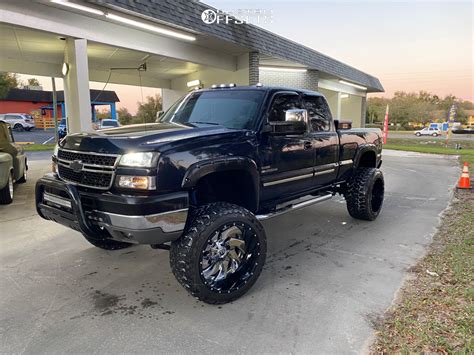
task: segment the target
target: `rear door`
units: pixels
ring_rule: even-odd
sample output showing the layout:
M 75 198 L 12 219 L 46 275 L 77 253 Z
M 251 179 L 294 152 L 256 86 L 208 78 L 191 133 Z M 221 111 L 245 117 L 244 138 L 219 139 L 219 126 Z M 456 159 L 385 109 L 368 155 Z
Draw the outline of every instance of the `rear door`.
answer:
M 334 126 L 332 117 L 326 100 L 321 95 L 303 95 L 303 102 L 307 110 L 310 124 L 310 135 L 312 139 L 312 143 L 315 150 L 315 177 L 314 182 L 315 186 L 325 185 L 336 180 L 339 163 L 339 138 Z
M 262 197 L 264 200 L 283 197 L 311 188 L 313 183 L 313 174 L 315 154 L 311 142 L 311 137 L 308 132 L 301 134 L 293 134 L 281 135 L 263 134 L 259 151 L 261 163 Z M 269 122 L 274 121 L 285 121 L 285 112 L 290 109 L 303 109 L 301 98 L 296 92 L 288 91 L 286 92 L 279 92 L 274 95 L 267 115 Z

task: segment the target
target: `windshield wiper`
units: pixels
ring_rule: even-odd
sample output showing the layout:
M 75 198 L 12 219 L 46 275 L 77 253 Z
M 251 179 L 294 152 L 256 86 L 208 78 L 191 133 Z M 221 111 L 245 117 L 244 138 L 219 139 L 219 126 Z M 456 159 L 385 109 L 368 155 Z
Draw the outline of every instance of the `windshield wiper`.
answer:
M 197 123 L 198 124 L 202 124 L 215 125 L 220 126 L 220 124 L 219 123 L 211 122 L 204 122 L 195 121 L 191 122 L 187 122 L 191 124 Z

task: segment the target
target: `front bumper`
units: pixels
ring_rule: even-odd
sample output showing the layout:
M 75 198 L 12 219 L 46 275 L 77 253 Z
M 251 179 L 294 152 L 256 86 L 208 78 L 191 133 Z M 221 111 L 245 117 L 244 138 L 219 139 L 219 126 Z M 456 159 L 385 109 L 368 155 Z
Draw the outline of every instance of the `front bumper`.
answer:
M 47 174 L 36 183 L 36 206 L 38 214 L 45 219 L 54 221 L 80 232 L 90 238 L 100 239 L 107 238 L 119 241 L 137 244 L 160 244 L 178 239 L 181 235 L 187 219 L 189 199 L 186 192 L 174 193 L 155 196 L 133 196 L 113 194 L 108 192 L 96 192 L 89 190 L 79 190 L 76 186 L 64 183 L 53 174 Z

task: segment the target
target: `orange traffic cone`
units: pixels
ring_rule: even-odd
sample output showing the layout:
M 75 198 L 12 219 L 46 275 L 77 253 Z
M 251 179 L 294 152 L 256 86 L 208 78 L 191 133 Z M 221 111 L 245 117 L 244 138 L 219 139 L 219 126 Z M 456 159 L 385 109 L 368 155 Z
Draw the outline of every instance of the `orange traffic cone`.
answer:
M 469 163 L 465 162 L 463 168 L 461 176 L 459 180 L 458 187 L 458 189 L 471 189 L 471 185 L 469 173 L 468 164 Z

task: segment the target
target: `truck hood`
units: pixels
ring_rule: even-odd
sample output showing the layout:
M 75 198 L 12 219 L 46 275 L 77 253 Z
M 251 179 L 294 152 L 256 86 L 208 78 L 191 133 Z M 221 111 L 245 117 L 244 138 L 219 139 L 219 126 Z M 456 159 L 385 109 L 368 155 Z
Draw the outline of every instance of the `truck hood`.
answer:
M 153 123 L 151 124 L 139 124 L 95 131 L 95 132 L 72 134 L 65 137 L 60 144 L 62 148 L 79 151 L 86 151 L 113 154 L 121 154 L 132 151 L 160 151 L 164 146 L 177 145 L 187 141 L 205 137 L 208 139 L 212 136 L 242 134 L 243 131 L 234 130 L 219 126 L 192 127 L 179 124 L 169 123 Z

